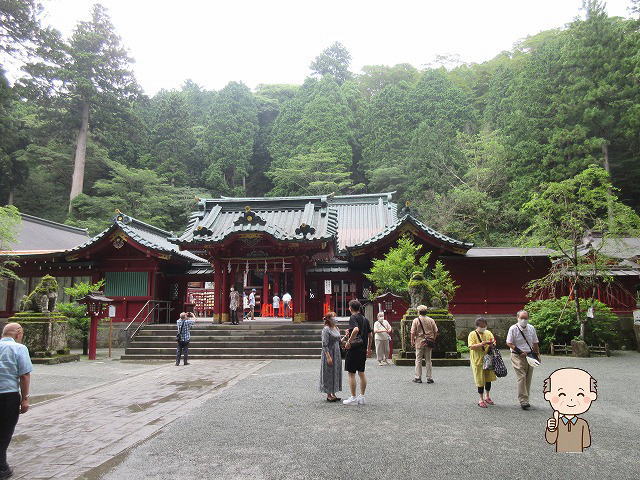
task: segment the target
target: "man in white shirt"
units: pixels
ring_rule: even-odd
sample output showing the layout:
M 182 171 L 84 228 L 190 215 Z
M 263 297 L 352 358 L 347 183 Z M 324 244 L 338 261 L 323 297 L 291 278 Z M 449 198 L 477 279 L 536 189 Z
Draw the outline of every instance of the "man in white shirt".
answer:
M 506 342 L 507 346 L 511 349 L 511 357 L 512 365 L 516 374 L 518 389 L 518 399 L 522 409 L 526 410 L 530 409 L 529 396 L 533 372 L 533 367 L 530 366 L 527 360 L 527 356 L 532 355 L 539 361 L 540 359 L 539 342 L 535 328 L 528 323 L 528 312 L 524 310 L 520 310 L 517 314 L 517 323 L 510 327 L 507 335 Z
M 292 299 L 291 295 L 287 292 L 283 295 L 282 299 L 284 310 L 283 315 L 286 319 L 289 312 L 289 305 Z
M 252 289 L 252 290 L 249 296 L 249 302 L 250 316 L 251 320 L 255 320 L 254 316 L 255 312 L 255 307 L 256 303 L 255 297 L 256 289 Z
M 273 310 L 274 314 L 274 317 L 278 318 L 280 303 L 280 297 L 276 294 L 274 294 L 272 301 Z

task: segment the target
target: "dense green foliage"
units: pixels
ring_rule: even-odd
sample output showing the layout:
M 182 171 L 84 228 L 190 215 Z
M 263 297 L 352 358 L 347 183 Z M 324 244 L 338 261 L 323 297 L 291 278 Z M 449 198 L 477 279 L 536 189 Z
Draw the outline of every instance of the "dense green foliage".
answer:
M 16 239 L 17 230 L 20 224 L 20 217 L 17 209 L 13 206 L 0 207 L 0 251 L 5 250 L 11 250 L 13 243 Z M 0 279 L 7 278 L 18 280 L 17 276 L 11 268 L 17 266 L 16 262 L 10 258 L 4 257 L 0 262 Z
M 377 291 L 372 294 L 374 296 L 390 292 L 409 299 L 409 282 L 414 272 L 421 272 L 429 290 L 448 302 L 453 299 L 457 286 L 442 262 L 438 260 L 432 267 L 429 263 L 431 252 L 420 255 L 422 246 L 416 244 L 409 236 L 403 236 L 398 240 L 397 245 L 388 251 L 383 258 L 373 260 L 371 271 L 366 276 L 375 286 Z
M 67 317 L 69 329 L 68 334 L 82 342 L 83 350 L 83 354 L 86 355 L 88 351 L 88 341 L 90 326 L 90 318 L 87 311 L 87 306 L 83 304 L 79 304 L 74 301 L 69 302 L 59 302 L 55 309 Z M 104 279 L 94 284 L 86 282 L 80 282 L 71 287 L 66 287 L 64 292 L 74 299 L 79 299 L 91 293 L 100 291 L 104 285 Z
M 247 196 L 396 191 L 397 202 L 412 201 L 412 208 L 431 226 L 454 237 L 484 245 L 511 245 L 531 224 L 531 217 L 523 207 L 544 183 L 568 180 L 596 163 L 606 170 L 622 204 L 634 209 L 640 207 L 640 33 L 638 20 L 608 16 L 600 1 L 586 0 L 581 16 L 568 25 L 524 39 L 513 48 L 482 64 L 465 64 L 452 68 L 417 68 L 408 64 L 364 66 L 360 72 L 352 72 L 350 51 L 336 42 L 315 58 L 303 85 L 260 85 L 253 91 L 236 81 L 217 91 L 207 91 L 188 79 L 179 90 L 161 91 L 150 98 L 142 94 L 132 74 L 132 62 L 104 8 L 96 6 L 89 21 L 80 22 L 70 39 L 40 26 L 38 1 L 0 1 L 0 70 L 8 55 L 24 58 L 24 77 L 11 87 L 0 72 L 0 202 L 18 205 L 20 211 L 89 227 L 93 233 L 111 219 L 115 208 L 165 228 L 180 230 L 195 195 L 234 195 Z M 68 208 L 73 176 L 84 158 L 81 192 Z
M 532 301 L 524 308 L 529 312 L 531 323 L 535 326 L 543 350 L 548 351 L 550 344 L 570 344 L 571 340 L 577 338 L 580 332 L 580 324 L 576 319 L 576 306 L 572 299 L 566 296 L 562 298 Z M 586 333 L 584 338 L 588 345 L 597 345 L 608 342 L 612 347 L 616 347 L 615 340 L 619 338 L 617 329 L 618 317 L 607 305 L 594 299 L 580 299 L 580 306 L 582 311 L 586 311 L 589 307 L 593 307 L 594 317 L 589 319 L 586 324 Z

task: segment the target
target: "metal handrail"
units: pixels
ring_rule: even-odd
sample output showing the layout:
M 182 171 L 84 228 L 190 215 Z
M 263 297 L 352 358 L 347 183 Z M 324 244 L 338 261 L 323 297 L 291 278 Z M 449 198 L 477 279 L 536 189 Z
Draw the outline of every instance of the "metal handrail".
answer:
M 140 324 L 133 333 L 132 332 L 131 338 L 135 337 L 135 336 L 138 332 L 145 324 L 150 315 L 156 310 L 157 306 L 158 305 L 154 305 L 150 311 L 147 314 Z
M 154 300 L 148 300 L 134 317 L 124 330 L 124 331 L 128 331 L 131 326 L 135 323 L 138 317 L 143 311 L 144 309 L 148 307 L 148 305 Z
M 168 324 L 171 309 L 170 305 L 171 301 L 155 300 L 148 300 L 139 311 L 133 319 L 127 326 L 124 331 L 128 332 L 130 327 L 136 322 L 142 313 L 146 310 L 146 314 L 135 330 L 128 338 L 131 339 L 136 336 L 142 327 L 149 323 L 153 323 L 157 320 L 155 312 L 160 312 L 164 310 L 166 313 L 166 319 Z M 152 322 L 148 322 L 149 318 L 153 313 Z M 148 308 L 152 305 L 152 308 Z

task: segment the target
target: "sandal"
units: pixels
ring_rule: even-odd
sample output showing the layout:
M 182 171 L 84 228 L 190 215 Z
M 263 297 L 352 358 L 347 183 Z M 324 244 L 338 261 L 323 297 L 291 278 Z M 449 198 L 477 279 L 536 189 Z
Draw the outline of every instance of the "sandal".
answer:
M 489 405 L 495 405 L 495 403 L 491 400 L 493 399 L 488 398 L 486 400 L 485 398 L 485 403 Z
M 479 403 L 478 401 L 478 406 L 482 408 L 488 408 L 487 403 L 486 405 L 485 401 L 480 401 Z

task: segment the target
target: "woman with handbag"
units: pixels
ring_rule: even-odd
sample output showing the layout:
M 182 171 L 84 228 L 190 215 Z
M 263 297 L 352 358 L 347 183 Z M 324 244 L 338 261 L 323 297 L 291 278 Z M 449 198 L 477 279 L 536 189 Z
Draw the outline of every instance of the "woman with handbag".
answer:
M 487 328 L 487 321 L 482 317 L 478 317 L 475 322 L 476 329 L 471 332 L 468 337 L 468 345 L 470 349 L 470 362 L 474 379 L 480 399 L 478 405 L 483 408 L 487 408 L 490 405 L 495 405 L 490 396 L 491 382 L 496 380 L 497 377 L 493 369 L 492 355 L 490 351 L 495 345 L 495 339 L 493 335 Z
M 389 346 L 392 330 L 389 322 L 384 317 L 384 312 L 379 312 L 377 316 L 377 320 L 374 325 L 375 342 L 376 354 L 378 362 L 378 366 L 389 365 Z
M 341 399 L 334 394 L 341 391 L 342 383 L 342 377 L 340 344 L 341 336 L 335 321 L 336 312 L 329 312 L 324 317 L 324 327 L 322 331 L 322 348 L 321 361 L 320 384 L 320 391 L 327 394 L 327 402 L 336 402 Z

